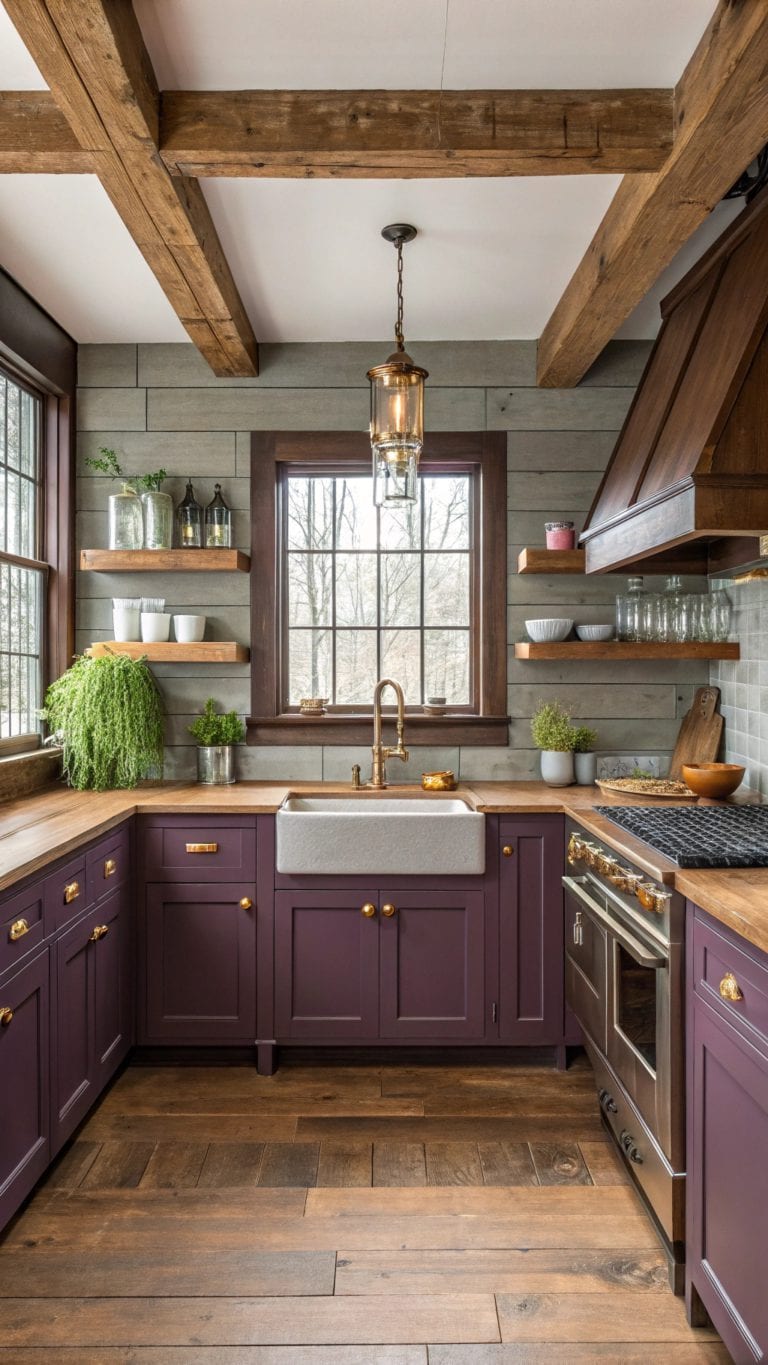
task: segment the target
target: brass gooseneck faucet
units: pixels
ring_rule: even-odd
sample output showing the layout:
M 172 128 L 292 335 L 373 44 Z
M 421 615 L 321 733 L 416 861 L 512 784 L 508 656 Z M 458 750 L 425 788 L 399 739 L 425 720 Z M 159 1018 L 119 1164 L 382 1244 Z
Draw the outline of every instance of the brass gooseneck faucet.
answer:
M 402 689 L 398 683 L 387 678 L 378 681 L 374 690 L 373 703 L 373 716 L 374 724 L 372 754 L 372 766 L 371 779 L 367 785 L 372 788 L 381 789 L 387 787 L 386 774 L 386 760 L 390 757 L 396 757 L 405 762 L 409 759 L 409 754 L 403 743 L 404 735 L 404 697 Z M 387 746 L 382 743 L 382 693 L 386 687 L 392 687 L 397 699 L 397 746 Z

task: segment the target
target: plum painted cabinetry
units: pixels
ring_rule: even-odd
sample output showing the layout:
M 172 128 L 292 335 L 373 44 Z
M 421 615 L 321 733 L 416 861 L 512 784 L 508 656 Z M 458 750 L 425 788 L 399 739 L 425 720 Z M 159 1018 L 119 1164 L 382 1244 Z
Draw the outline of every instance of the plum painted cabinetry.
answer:
M 0 1094 L 3 1098 L 0 1126 L 0 1228 L 6 1223 L 43 1173 L 50 1159 L 49 1074 L 49 950 L 44 948 L 18 969 L 11 969 L 0 980 Z
M 768 1222 L 768 957 L 692 906 L 688 910 L 688 1161 L 686 1293 L 690 1320 L 699 1321 L 702 1303 L 737 1365 L 768 1358 L 768 1299 L 765 1274 L 765 1241 Z
M 563 1040 L 563 895 L 561 881 L 563 862 L 563 819 L 558 815 L 545 816 L 500 817 L 498 840 L 500 855 L 499 892 L 499 1032 L 502 1040 L 521 1045 L 560 1045 Z

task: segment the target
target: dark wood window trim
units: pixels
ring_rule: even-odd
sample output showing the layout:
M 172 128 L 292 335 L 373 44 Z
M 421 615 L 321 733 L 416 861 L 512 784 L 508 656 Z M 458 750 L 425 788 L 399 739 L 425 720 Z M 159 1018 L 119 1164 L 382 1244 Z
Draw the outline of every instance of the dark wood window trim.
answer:
M 281 710 L 279 678 L 280 576 L 277 491 L 281 464 L 369 465 L 370 447 L 367 433 L 257 432 L 251 436 L 251 511 L 252 533 L 251 602 L 251 716 L 247 719 L 248 744 L 341 745 L 370 743 L 371 711 L 334 713 L 316 719 Z M 411 745 L 502 746 L 508 744 L 506 617 L 506 521 L 506 435 L 499 432 L 433 433 L 426 436 L 423 462 L 439 467 L 454 464 L 479 469 L 479 567 L 478 604 L 479 637 L 477 657 L 479 706 L 476 715 L 460 710 L 437 717 L 425 716 L 419 707 L 408 710 L 406 740 Z
M 43 668 L 45 685 L 60 675 L 73 660 L 75 634 L 74 577 L 74 420 L 77 356 L 75 341 L 9 276 L 0 269 L 0 363 L 11 376 L 40 393 L 44 403 L 42 542 L 42 556 L 48 567 L 48 577 Z

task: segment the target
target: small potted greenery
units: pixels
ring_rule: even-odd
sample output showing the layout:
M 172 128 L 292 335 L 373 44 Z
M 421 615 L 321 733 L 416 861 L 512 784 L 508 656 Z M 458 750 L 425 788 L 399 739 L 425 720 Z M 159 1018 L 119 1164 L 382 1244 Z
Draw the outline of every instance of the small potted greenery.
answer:
M 164 732 L 162 699 L 153 676 L 144 659 L 132 659 L 119 655 L 108 654 L 96 659 L 80 655 L 67 671 L 48 688 L 42 717 L 61 744 L 63 772 L 69 784 L 79 790 L 106 790 L 135 787 L 142 779 L 162 777 Z
M 161 491 L 161 485 L 168 476 L 164 468 L 142 475 L 131 475 L 124 473 L 114 449 L 101 447 L 98 457 L 86 457 L 86 465 L 97 472 L 122 481 L 121 492 L 110 495 L 108 500 L 109 518 L 108 532 L 110 549 L 134 550 L 143 548 L 156 550 L 171 549 L 173 532 L 173 504 L 170 495 Z M 143 489 L 140 499 L 137 488 Z
M 203 711 L 188 728 L 198 746 L 198 782 L 208 785 L 218 785 L 231 784 L 235 782 L 234 746 L 242 742 L 245 736 L 245 730 L 242 722 L 235 711 L 225 713 L 217 712 L 215 699 L 207 698 Z
M 571 785 L 574 780 L 574 765 L 573 761 L 574 731 L 568 711 L 558 702 L 541 702 L 531 721 L 531 731 L 534 745 L 541 750 L 541 775 L 546 784 L 554 786 Z
M 597 733 L 588 726 L 574 727 L 573 736 L 573 744 L 576 783 L 580 785 L 593 785 L 596 777 L 596 755 L 594 751 L 597 740 Z

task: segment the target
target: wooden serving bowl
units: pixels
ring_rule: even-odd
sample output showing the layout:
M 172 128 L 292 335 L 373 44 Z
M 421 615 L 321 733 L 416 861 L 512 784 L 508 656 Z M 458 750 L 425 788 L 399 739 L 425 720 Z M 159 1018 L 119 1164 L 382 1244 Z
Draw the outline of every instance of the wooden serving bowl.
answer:
M 740 764 L 714 763 L 682 764 L 682 777 L 688 787 L 700 797 L 712 799 L 724 799 L 733 793 L 742 782 L 746 770 Z

